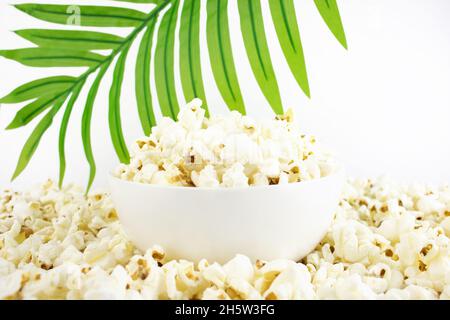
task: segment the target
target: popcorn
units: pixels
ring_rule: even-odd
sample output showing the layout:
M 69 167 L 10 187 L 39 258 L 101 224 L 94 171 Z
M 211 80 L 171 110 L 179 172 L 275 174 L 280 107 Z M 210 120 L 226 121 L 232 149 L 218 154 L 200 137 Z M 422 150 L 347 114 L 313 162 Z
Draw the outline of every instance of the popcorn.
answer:
M 206 118 L 199 99 L 195 99 L 180 110 L 177 122 L 169 118 L 163 118 L 152 130 L 150 136 L 138 139 L 131 147 L 131 160 L 129 165 L 119 164 L 112 173 L 120 179 L 150 184 L 216 188 L 221 187 L 242 187 L 252 185 L 260 185 L 290 183 L 320 178 L 331 174 L 335 165 L 331 160 L 331 156 L 321 151 L 314 137 L 301 133 L 293 121 L 292 109 L 287 114 L 268 121 L 257 121 L 234 111 L 225 116 Z
M 195 186 L 200 187 L 206 187 L 213 188 L 218 187 L 220 183 L 218 178 L 217 173 L 213 166 L 209 165 L 208 165 L 204 168 L 198 173 L 194 170 L 191 174 L 191 178 L 195 185 Z
M 117 214 L 107 193 L 97 192 L 85 196 L 80 188 L 68 186 L 60 190 L 50 180 L 26 193 L 18 193 L 7 190 L 0 194 L 0 299 L 431 299 L 450 299 L 450 255 L 449 220 L 450 191 L 448 187 L 433 188 L 420 185 L 402 186 L 382 178 L 377 180 L 349 179 L 336 212 L 334 223 L 315 250 L 298 262 L 280 259 L 271 261 L 252 261 L 244 255 L 238 255 L 223 265 L 203 259 L 198 264 L 185 260 L 169 260 L 162 247 L 155 246 L 142 253 L 127 239 L 117 218 Z M 209 187 L 228 183 L 266 184 L 273 183 L 273 178 L 259 172 L 249 179 L 248 173 L 253 168 L 239 163 L 227 168 L 219 169 L 209 164 L 191 173 L 194 185 Z M 273 136 L 284 129 L 272 124 L 262 129 L 248 118 L 235 115 L 230 118 L 212 120 L 234 131 L 244 127 L 253 135 Z M 167 169 L 161 172 L 158 167 L 150 167 L 148 177 L 162 173 L 165 181 L 173 184 L 177 176 L 187 174 L 171 162 L 159 164 Z M 193 104 L 184 116 L 183 128 L 199 127 L 199 118 L 193 116 L 199 106 Z M 276 178 L 285 183 L 290 179 L 288 171 L 302 170 L 298 163 L 291 163 L 282 168 L 287 177 L 280 174 Z M 135 147 L 150 152 L 157 146 L 152 140 L 138 140 Z M 289 154 L 291 150 L 286 146 L 272 152 Z M 143 172 L 130 175 L 143 174 L 139 179 L 146 179 Z
M 360 275 L 356 274 L 350 275 L 338 278 L 335 284 L 336 296 L 337 299 L 347 299 L 345 300 L 352 299 L 375 299 L 376 295 L 369 285 L 365 283 L 362 279 Z
M 440 299 L 445 300 L 450 300 L 450 285 L 446 285 L 444 288 L 444 289 L 441 295 L 440 294 Z
M 202 300 L 231 300 L 231 299 L 223 289 L 216 288 L 214 287 L 210 287 L 205 290 L 201 296 Z
M 294 300 L 303 299 L 314 299 L 315 295 L 313 287 L 310 274 L 307 268 L 303 264 L 289 263 L 285 269 L 281 271 L 279 275 L 274 279 L 269 288 L 265 291 L 264 296 L 265 299 L 277 299 L 287 300 L 296 299 Z
M 204 278 L 206 280 L 217 287 L 220 288 L 225 286 L 226 279 L 227 275 L 226 273 L 220 265 L 216 263 L 206 267 L 202 270 L 202 275 Z
M 223 179 L 222 185 L 226 187 L 243 187 L 248 186 L 248 179 L 244 172 L 244 168 L 241 163 L 236 163 L 228 169 L 224 174 L 222 179 Z
M 415 225 L 416 217 L 412 215 L 400 215 L 395 217 L 384 219 L 380 225 L 378 229 L 379 234 L 380 234 L 390 241 L 400 241 L 399 237 L 405 233 L 413 231 Z
M 4 299 L 13 298 L 19 291 L 21 287 L 22 281 L 22 274 L 23 273 L 18 270 L 10 274 L 5 276 L 0 277 L 0 299 Z
M 417 202 L 417 207 L 420 211 L 425 213 L 426 214 L 443 212 L 445 208 L 445 207 L 444 203 L 440 202 L 436 197 L 434 194 L 427 194 L 419 199 Z
M 335 243 L 336 256 L 341 257 L 347 261 L 352 262 L 359 262 L 368 259 L 371 252 L 376 251 L 376 246 L 372 243 L 373 239 L 373 235 L 369 228 L 363 224 L 354 220 L 350 220 L 336 225 L 332 228 L 333 236 L 336 242 Z

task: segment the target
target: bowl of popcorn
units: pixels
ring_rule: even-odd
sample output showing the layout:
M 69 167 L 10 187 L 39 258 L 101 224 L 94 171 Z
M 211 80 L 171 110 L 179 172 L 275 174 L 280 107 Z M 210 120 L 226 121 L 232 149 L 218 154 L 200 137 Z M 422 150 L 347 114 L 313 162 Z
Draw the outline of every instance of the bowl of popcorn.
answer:
M 155 245 L 162 245 L 170 257 L 176 259 L 182 258 L 197 261 L 205 257 L 210 261 L 224 262 L 239 254 L 245 254 L 255 261 L 284 258 L 298 260 L 305 256 L 320 242 L 330 225 L 337 205 L 344 180 L 343 172 L 328 153 L 322 151 L 314 137 L 301 132 L 295 122 L 291 110 L 275 119 L 257 120 L 234 111 L 224 115 L 206 118 L 199 99 L 195 99 L 180 110 L 177 121 L 165 117 L 152 130 L 150 136 L 136 140 L 130 149 L 131 163 L 118 165 L 110 176 L 111 194 L 125 231 L 138 248 L 145 250 Z

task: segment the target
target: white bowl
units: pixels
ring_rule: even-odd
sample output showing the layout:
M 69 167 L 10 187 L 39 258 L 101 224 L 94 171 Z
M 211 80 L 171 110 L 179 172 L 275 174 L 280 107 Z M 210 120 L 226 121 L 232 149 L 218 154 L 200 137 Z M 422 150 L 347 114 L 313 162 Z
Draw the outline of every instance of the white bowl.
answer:
M 323 178 L 291 184 L 238 188 L 196 188 L 169 186 L 162 186 L 132 182 L 119 179 L 111 175 L 110 182 L 112 197 L 118 211 L 119 218 L 127 234 L 137 247 L 143 251 L 156 244 L 162 246 L 170 258 L 197 261 L 204 258 L 211 262 L 224 263 L 239 253 L 249 256 L 253 261 L 257 259 L 268 260 L 283 258 L 298 260 L 305 256 L 321 241 L 332 221 L 339 199 L 344 179 L 343 171 L 339 171 Z

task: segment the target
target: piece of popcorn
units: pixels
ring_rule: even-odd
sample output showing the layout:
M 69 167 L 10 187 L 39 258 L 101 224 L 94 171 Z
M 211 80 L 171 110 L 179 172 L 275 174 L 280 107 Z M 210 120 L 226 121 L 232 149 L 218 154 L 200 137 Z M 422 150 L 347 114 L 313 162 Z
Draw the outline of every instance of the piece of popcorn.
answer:
M 143 282 L 143 290 L 141 291 L 143 294 L 146 293 L 145 299 L 151 298 L 149 296 L 150 292 L 152 296 L 151 299 L 167 299 L 168 297 L 164 281 L 165 277 L 164 270 L 156 265 L 154 265 L 150 268 L 150 272 Z
M 373 234 L 365 225 L 353 220 L 348 221 L 350 222 L 339 224 L 333 227 L 333 237 L 335 240 L 335 254 L 350 262 L 358 262 L 366 259 L 371 251 L 375 249 L 372 243 Z
M 165 277 L 165 286 L 167 291 L 167 295 L 169 299 L 178 300 L 190 299 L 190 292 L 185 292 L 186 289 L 190 288 L 179 279 L 179 267 L 177 261 L 172 261 L 164 265 Z
M 227 274 L 220 264 L 214 263 L 202 269 L 202 275 L 204 279 L 210 282 L 216 286 L 218 288 L 224 288 L 225 286 L 226 281 L 227 277 Z
M 445 233 L 446 236 L 449 237 L 450 237 L 450 216 L 442 220 L 442 223 L 441 221 L 440 225 L 443 229 Z
M 205 112 L 201 107 L 203 102 L 197 98 L 187 104 L 186 107 L 181 109 L 178 115 L 178 120 L 182 126 L 186 129 L 201 129 L 204 118 Z
M 213 166 L 209 165 L 208 165 L 204 168 L 198 173 L 195 171 L 192 172 L 191 177 L 192 180 L 197 187 L 202 187 L 213 188 L 218 187 L 220 183 L 216 172 Z
M 402 215 L 400 216 L 384 219 L 378 229 L 378 233 L 379 233 L 389 240 L 397 242 L 402 234 L 413 231 L 415 224 L 415 217 L 408 215 Z
M 0 299 L 2 299 L 13 298 L 19 291 L 21 287 L 24 275 L 23 274 L 20 270 L 18 270 L 8 275 L 0 276 Z
M 265 299 L 273 299 L 282 300 L 293 299 L 297 300 L 314 299 L 315 295 L 311 280 L 310 274 L 307 268 L 302 264 L 289 264 L 273 281 L 268 289 L 264 293 Z
M 376 299 L 376 293 L 372 290 L 370 286 L 363 282 L 360 276 L 355 274 L 337 279 L 335 286 L 336 290 L 336 295 L 338 299 Z
M 252 264 L 249 258 L 243 255 L 238 254 L 232 259 L 223 266 L 223 271 L 225 272 L 227 279 L 240 279 L 247 282 L 251 281 L 253 277 L 254 273 L 254 269 Z
M 153 174 L 151 179 L 151 183 L 157 185 L 161 185 L 166 186 L 171 185 L 171 183 L 170 178 L 165 171 L 158 171 Z
M 384 300 L 407 300 L 411 299 L 410 296 L 409 292 L 405 290 L 396 288 L 391 288 L 393 289 L 390 289 L 385 293 L 384 294 L 379 296 L 379 299 Z
M 265 175 L 261 173 L 255 173 L 257 174 L 253 175 L 251 184 L 255 186 L 258 186 L 269 185 L 269 180 L 266 175 Z M 450 227 L 450 224 L 449 225 Z
M 141 169 L 137 172 L 134 178 L 134 181 L 146 183 L 150 183 L 152 180 L 153 175 L 158 171 L 158 166 L 152 163 L 147 163 L 142 165 Z
M 419 211 L 423 212 L 426 214 L 435 213 L 433 212 L 439 213 L 444 211 L 445 207 L 445 205 L 438 200 L 435 195 L 424 195 L 417 201 L 416 205 Z
M 409 296 L 409 299 L 414 300 L 432 300 L 437 298 L 436 293 L 430 290 L 429 289 L 414 285 L 407 286 L 404 290 L 408 292 Z
M 256 270 L 256 276 L 254 281 L 254 285 L 257 290 L 262 294 L 267 291 L 270 286 L 280 273 L 291 265 L 296 263 L 292 261 L 281 259 L 266 262 Z
M 230 300 L 230 298 L 226 292 L 222 289 L 211 287 L 209 288 L 207 288 L 202 294 L 201 299 L 204 300 Z
M 419 232 L 410 232 L 400 236 L 400 240 L 396 247 L 396 251 L 399 257 L 401 263 L 405 266 L 409 266 L 413 265 L 418 264 L 419 257 L 419 253 L 426 244 L 426 238 L 424 234 Z
M 126 286 L 123 286 L 123 284 L 112 277 L 106 272 L 102 269 L 98 267 L 95 267 L 86 274 L 86 278 L 83 284 L 82 290 L 84 299 L 93 300 L 112 300 L 123 299 L 126 295 Z
M 225 171 L 225 172 L 222 178 L 223 180 L 222 184 L 226 187 L 243 187 L 248 186 L 248 178 L 245 174 L 243 165 L 239 163 L 235 163 L 235 164 Z
M 2 258 L 0 258 L 0 276 L 5 276 L 10 274 L 14 272 L 16 268 L 15 265 L 11 262 Z
M 444 288 L 444 289 L 441 294 L 440 297 L 441 300 L 450 300 L 450 285 L 446 285 Z
M 246 300 L 258 300 L 263 299 L 261 295 L 252 285 L 252 284 L 240 278 L 233 278 L 227 278 L 227 283 L 225 291 L 231 299 Z

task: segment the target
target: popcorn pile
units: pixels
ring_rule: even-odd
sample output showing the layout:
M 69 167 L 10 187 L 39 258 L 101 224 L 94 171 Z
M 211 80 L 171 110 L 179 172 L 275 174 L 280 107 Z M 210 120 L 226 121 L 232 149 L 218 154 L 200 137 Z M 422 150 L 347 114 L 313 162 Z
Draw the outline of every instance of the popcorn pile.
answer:
M 165 117 L 153 128 L 150 136 L 137 140 L 131 148 L 131 160 L 129 165 L 120 164 L 114 172 L 115 176 L 125 180 L 152 184 L 203 187 L 241 187 L 251 185 L 263 185 L 287 183 L 313 179 L 328 175 L 334 167 L 329 155 L 320 151 L 313 136 L 302 134 L 294 123 L 292 110 L 274 120 L 256 121 L 235 111 L 223 116 L 205 118 L 205 112 L 201 107 L 201 100 L 195 99 L 179 111 L 177 122 Z
M 333 224 L 326 236 L 318 247 L 300 262 L 286 260 L 258 261 L 253 265 L 247 257 L 239 255 L 224 265 L 202 261 L 197 264 L 184 260 L 170 260 L 161 248 L 155 247 L 140 253 L 126 238 L 117 219 L 116 212 L 107 194 L 95 193 L 85 197 L 82 190 L 70 185 L 60 191 L 51 180 L 25 194 L 6 190 L 0 196 L 0 299 L 439 299 L 450 299 L 450 189 L 446 187 L 435 188 L 420 185 L 402 186 L 383 179 L 377 181 L 363 180 L 350 180 L 347 184 Z

